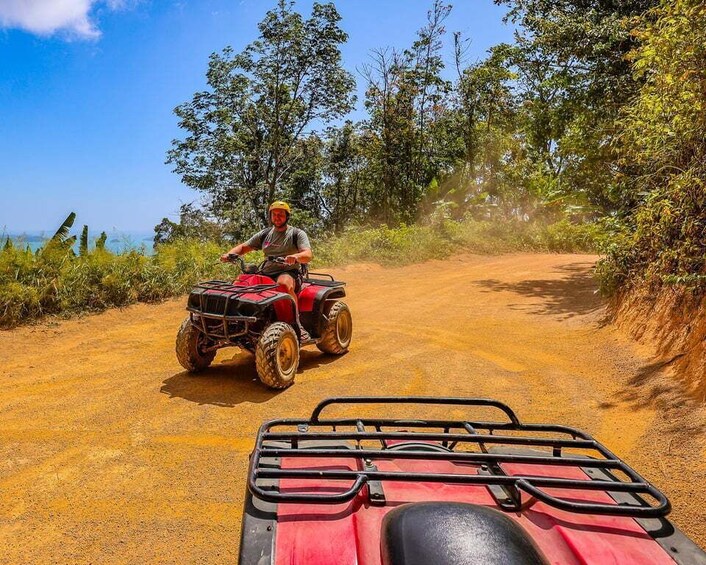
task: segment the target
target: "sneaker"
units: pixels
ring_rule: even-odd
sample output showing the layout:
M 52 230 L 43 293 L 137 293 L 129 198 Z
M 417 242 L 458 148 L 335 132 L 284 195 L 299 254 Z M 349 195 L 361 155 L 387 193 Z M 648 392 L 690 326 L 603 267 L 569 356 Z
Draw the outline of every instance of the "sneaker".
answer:
M 307 330 L 302 327 L 300 329 L 300 339 L 302 343 L 307 342 L 312 340 L 311 336 L 310 335 L 307 331 Z

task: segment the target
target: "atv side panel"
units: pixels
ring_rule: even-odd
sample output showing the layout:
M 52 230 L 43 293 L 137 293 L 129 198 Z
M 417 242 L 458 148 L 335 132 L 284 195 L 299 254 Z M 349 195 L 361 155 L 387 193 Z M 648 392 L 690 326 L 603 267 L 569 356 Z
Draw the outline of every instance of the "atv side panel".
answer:
M 299 302 L 300 316 L 301 321 L 305 328 L 314 336 L 319 337 L 322 331 L 322 326 L 325 321 L 324 309 L 327 300 L 339 299 L 346 296 L 345 289 L 341 283 L 336 283 L 332 284 L 328 281 L 318 281 L 317 279 L 316 283 L 308 284 L 302 288 L 298 298 Z

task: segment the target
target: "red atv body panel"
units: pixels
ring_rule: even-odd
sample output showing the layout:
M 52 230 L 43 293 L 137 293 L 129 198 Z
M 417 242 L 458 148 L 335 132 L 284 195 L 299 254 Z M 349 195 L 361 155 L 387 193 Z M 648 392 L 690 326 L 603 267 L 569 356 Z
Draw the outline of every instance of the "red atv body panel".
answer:
M 496 502 L 485 487 L 478 486 L 382 481 L 387 503 L 384 507 L 370 505 L 363 491 L 352 502 L 334 505 L 292 503 L 279 505 L 274 557 L 276 565 L 381 565 L 381 527 L 384 516 L 400 504 L 414 502 L 464 502 L 496 508 Z M 529 534 L 550 563 L 572 564 L 589 563 L 597 565 L 614 564 L 618 565 L 675 564 L 672 559 L 631 517 L 579 515 L 552 508 L 538 501 L 534 506 L 518 515 L 511 513 L 506 514 L 517 521 Z M 377 464 L 379 470 L 402 472 L 423 466 L 425 472 L 454 473 L 469 472 L 468 467 L 461 470 L 452 462 L 402 461 L 391 460 Z M 284 469 L 321 469 L 321 460 L 292 458 L 281 461 Z M 563 493 L 579 500 L 614 503 L 606 493 L 595 491 L 574 491 Z M 295 492 L 311 489 L 310 482 L 284 478 L 280 483 L 280 490 Z M 580 469 L 566 468 L 561 471 L 565 478 L 590 480 Z M 341 481 L 321 481 L 316 488 L 321 491 L 341 490 Z M 350 459 L 331 459 L 325 468 L 350 469 Z M 534 466 L 526 471 L 536 474 L 543 472 L 541 467 Z M 550 476 L 557 477 L 556 468 L 544 469 Z M 505 468 L 509 472 L 522 472 L 521 465 L 514 468 Z
M 303 280 L 296 302 L 286 291 L 284 285 L 278 285 L 272 278 L 259 274 L 244 274 L 232 282 L 214 280 L 200 283 L 190 293 L 186 308 L 192 315 L 192 323 L 213 341 L 224 345 L 237 345 L 253 349 L 253 339 L 273 320 L 285 322 L 297 329 L 297 302 L 299 309 L 299 322 L 314 339 L 319 337 L 327 320 L 328 301 L 345 297 L 345 282 L 335 281 L 330 275 L 316 274 L 315 278 L 308 276 Z
M 240 295 L 239 300 L 248 301 L 254 303 L 261 303 L 271 301 L 279 295 L 283 294 L 288 298 L 277 300 L 272 304 L 275 311 L 276 318 L 291 325 L 295 325 L 295 313 L 285 287 L 280 285 L 273 289 L 268 289 L 247 293 Z M 272 285 L 277 283 L 271 278 L 263 275 L 255 274 L 242 274 L 233 282 L 234 286 L 238 286 L 251 287 L 265 285 Z
M 706 553 L 687 538 L 665 518 L 672 507 L 665 495 L 599 442 L 579 429 L 553 424 L 523 424 L 504 403 L 489 399 L 465 398 L 355 397 L 322 400 L 308 419 L 287 419 L 267 421 L 260 429 L 250 463 L 241 548 L 241 563 L 292 565 L 397 565 L 410 561 L 433 565 L 483 562 L 525 564 L 706 564 Z M 398 404 L 423 405 L 439 419 L 390 418 L 391 408 Z M 382 404 L 385 417 L 352 417 L 344 410 L 354 404 Z M 478 411 L 491 409 L 505 413 L 501 419 L 479 420 Z M 332 405 L 349 416 L 323 419 L 321 412 Z M 466 419 L 448 419 L 450 413 L 460 414 L 459 405 L 470 411 Z
M 316 284 L 320 281 L 314 282 L 304 281 L 297 296 L 300 313 L 310 313 L 315 311 L 328 296 L 333 294 L 338 297 L 346 295 L 341 286 L 335 287 L 324 285 L 329 281 L 321 281 L 325 284 Z M 241 299 L 257 303 L 269 301 L 279 293 L 287 294 L 285 286 L 279 285 L 274 289 L 268 289 L 241 295 Z M 247 286 L 269 285 L 276 284 L 274 280 L 267 276 L 254 274 L 241 274 L 234 282 L 234 286 Z M 292 315 L 286 302 L 282 303 L 275 302 L 275 309 L 279 320 L 291 323 Z
M 323 291 L 329 290 L 327 288 L 319 285 L 304 283 L 298 297 L 300 312 L 309 312 L 313 311 L 315 304 L 317 295 Z

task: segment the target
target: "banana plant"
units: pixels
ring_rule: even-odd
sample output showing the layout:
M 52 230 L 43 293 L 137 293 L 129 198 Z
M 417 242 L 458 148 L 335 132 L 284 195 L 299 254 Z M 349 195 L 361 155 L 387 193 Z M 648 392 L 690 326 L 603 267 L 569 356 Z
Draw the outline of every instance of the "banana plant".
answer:
M 88 254 L 88 226 L 84 225 L 80 239 L 79 248 L 79 255 L 83 257 Z
M 76 236 L 70 236 L 69 231 L 73 225 L 76 217 L 76 212 L 71 212 L 64 221 L 53 236 L 46 244 L 42 250 L 43 253 L 49 250 L 59 250 L 70 251 L 76 242 Z

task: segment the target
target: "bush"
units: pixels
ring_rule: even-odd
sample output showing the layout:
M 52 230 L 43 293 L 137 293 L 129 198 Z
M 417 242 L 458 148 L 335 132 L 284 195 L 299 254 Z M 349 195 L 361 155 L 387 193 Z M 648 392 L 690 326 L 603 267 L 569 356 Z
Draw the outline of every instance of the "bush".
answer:
M 233 278 L 233 266 L 218 264 L 218 258 L 222 252 L 223 245 L 185 240 L 180 240 L 168 245 L 158 246 L 153 256 L 147 256 L 141 251 L 130 251 L 120 254 L 114 254 L 104 249 L 97 249 L 78 257 L 69 249 L 56 246 L 46 247 L 35 253 L 10 247 L 0 251 L 0 327 L 10 327 L 46 314 L 66 314 L 100 310 L 110 307 L 127 305 L 139 301 L 156 301 L 185 292 L 198 281 L 209 278 Z

